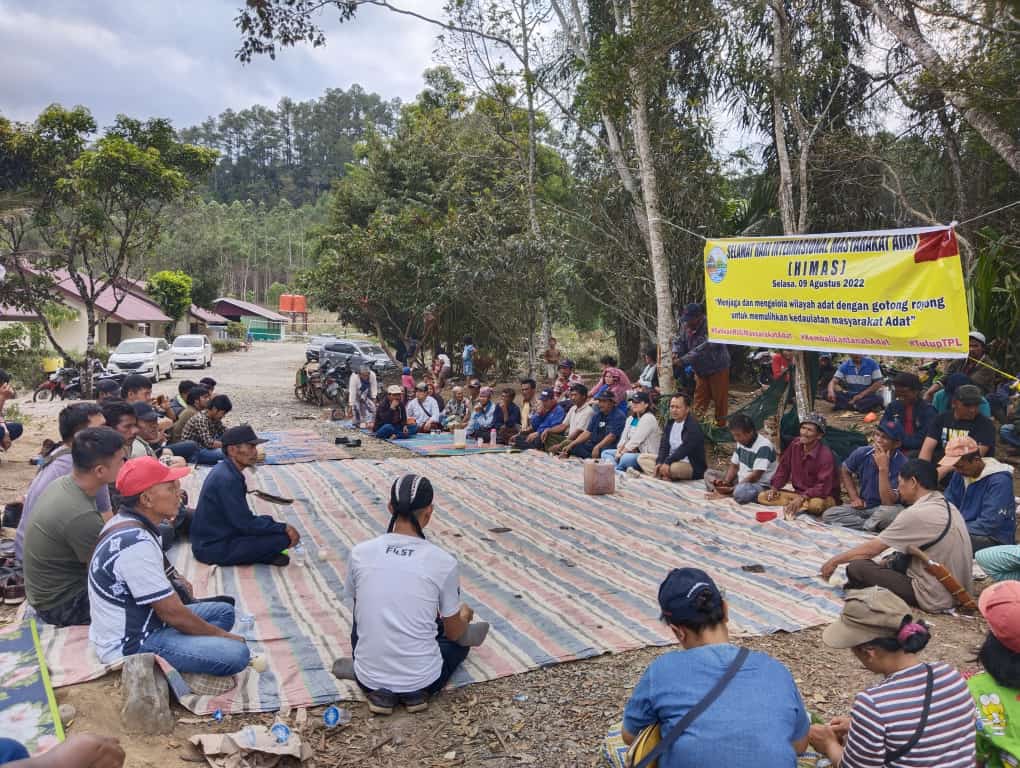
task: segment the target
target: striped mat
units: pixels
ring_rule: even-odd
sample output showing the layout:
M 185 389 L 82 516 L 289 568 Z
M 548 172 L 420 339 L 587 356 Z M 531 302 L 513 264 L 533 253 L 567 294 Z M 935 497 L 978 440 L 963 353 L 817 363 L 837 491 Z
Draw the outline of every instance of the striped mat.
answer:
M 454 448 L 454 435 L 450 432 L 436 433 L 418 434 L 411 438 L 388 441 L 393 445 L 404 448 L 419 455 L 434 457 L 447 457 L 471 455 L 490 453 L 506 453 L 515 452 L 514 448 L 504 445 L 491 446 L 486 442 L 479 446 L 476 440 L 467 440 L 465 448 Z M 373 436 L 372 430 L 360 430 L 369 436 Z
M 303 566 L 212 568 L 194 562 L 188 548 L 174 547 L 177 563 L 201 594 L 226 593 L 238 596 L 241 611 L 256 614 L 254 629 L 248 633 L 254 652 L 267 655 L 270 668 L 266 674 L 245 673 L 237 690 L 215 699 L 185 695 L 182 702 L 196 713 L 258 711 L 317 704 L 359 695 L 351 685 L 334 680 L 329 671 L 334 657 L 350 654 L 351 609 L 343 600 L 342 582 L 349 550 L 355 544 L 384 531 L 389 518 L 386 506 L 389 485 L 399 473 L 423 471 L 436 486 L 436 513 L 426 535 L 459 558 L 463 596 L 493 628 L 488 639 L 453 677 L 455 686 L 479 682 L 566 661 L 672 642 L 658 618 L 657 587 L 669 568 L 692 564 L 706 569 L 727 592 L 733 631 L 753 635 L 796 630 L 832 620 L 841 608 L 840 594 L 815 576 L 823 560 L 861 541 L 858 533 L 801 522 L 755 523 L 755 506 L 739 507 L 729 500 L 707 503 L 701 483 L 673 484 L 630 478 L 613 496 L 584 496 L 580 462 L 558 460 L 533 451 L 516 454 L 450 458 L 425 464 L 417 459 L 356 460 L 261 467 L 258 482 L 266 491 L 298 499 L 292 507 L 277 507 L 257 499 L 257 511 L 285 518 L 301 532 L 309 557 Z M 47 630 L 43 638 L 56 687 L 98 676 L 104 671 L 88 650 L 84 629 Z M 741 570 L 745 565 L 763 565 L 763 574 Z M 194 494 L 202 475 L 189 479 Z
M 266 456 L 264 464 L 275 465 L 351 459 L 352 455 L 349 451 L 332 443 L 312 430 L 293 429 L 294 430 L 265 431 L 258 433 L 260 437 L 269 440 L 263 446 Z

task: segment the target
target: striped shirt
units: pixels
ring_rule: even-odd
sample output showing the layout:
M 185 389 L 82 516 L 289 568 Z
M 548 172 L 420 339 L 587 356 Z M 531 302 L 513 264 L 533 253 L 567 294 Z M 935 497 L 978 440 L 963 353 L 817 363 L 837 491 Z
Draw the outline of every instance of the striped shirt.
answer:
M 759 433 L 753 443 L 749 446 L 745 446 L 737 442 L 735 450 L 731 458 L 731 463 L 738 466 L 738 482 L 746 482 L 748 477 L 752 472 L 760 470 L 764 472 L 757 482 L 763 484 L 769 484 L 777 468 L 778 463 L 774 446 L 769 439 Z
M 842 768 L 921 768 L 972 768 L 975 764 L 975 710 L 966 683 L 958 671 L 942 662 L 932 663 L 934 682 L 929 717 L 920 739 L 910 751 L 897 761 L 886 763 L 886 754 L 895 751 L 909 742 L 918 727 L 923 706 L 926 681 L 926 666 L 919 664 L 892 674 L 879 684 L 856 695 L 851 714 L 851 724 L 843 755 Z

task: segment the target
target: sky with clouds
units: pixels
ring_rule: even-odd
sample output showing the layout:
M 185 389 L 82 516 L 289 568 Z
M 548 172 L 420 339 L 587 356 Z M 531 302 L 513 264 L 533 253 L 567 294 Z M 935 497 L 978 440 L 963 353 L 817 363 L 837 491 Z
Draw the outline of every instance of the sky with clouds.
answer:
M 422 87 L 422 73 L 431 63 L 437 29 L 427 24 L 374 7 L 362 8 L 354 21 L 341 25 L 327 15 L 318 18 L 327 33 L 327 46 L 315 50 L 307 45 L 280 51 L 275 62 L 265 57 L 244 66 L 233 57 L 240 38 L 233 22 L 240 0 L 0 0 L 0 114 L 17 121 L 30 121 L 49 103 L 90 107 L 100 126 L 109 125 L 118 112 L 141 118 L 153 116 L 170 118 L 178 128 L 193 125 L 228 108 L 239 109 L 258 103 L 273 106 L 285 95 L 295 100 L 313 99 L 330 87 L 348 88 L 355 83 L 386 98 L 412 99 Z M 412 0 L 418 12 L 440 15 L 442 0 Z

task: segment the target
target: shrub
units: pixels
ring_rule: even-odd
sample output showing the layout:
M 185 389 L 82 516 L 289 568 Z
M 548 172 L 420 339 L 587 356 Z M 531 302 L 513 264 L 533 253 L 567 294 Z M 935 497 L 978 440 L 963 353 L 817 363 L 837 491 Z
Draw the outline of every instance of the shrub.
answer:
M 241 322 L 232 322 L 227 323 L 227 334 L 232 339 L 244 339 L 247 334 L 247 329 Z
M 217 353 L 238 351 L 243 348 L 241 342 L 235 339 L 225 339 L 227 340 L 217 339 L 212 341 L 213 350 Z

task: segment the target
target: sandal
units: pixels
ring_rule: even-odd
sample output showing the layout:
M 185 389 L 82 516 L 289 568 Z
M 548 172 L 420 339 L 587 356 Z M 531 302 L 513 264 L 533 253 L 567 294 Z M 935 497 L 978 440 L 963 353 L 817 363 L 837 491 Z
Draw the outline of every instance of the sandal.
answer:
M 25 601 L 26 597 L 24 579 L 19 576 L 11 576 L 4 582 L 2 587 L 3 597 L 3 604 L 13 606 L 19 605 Z

